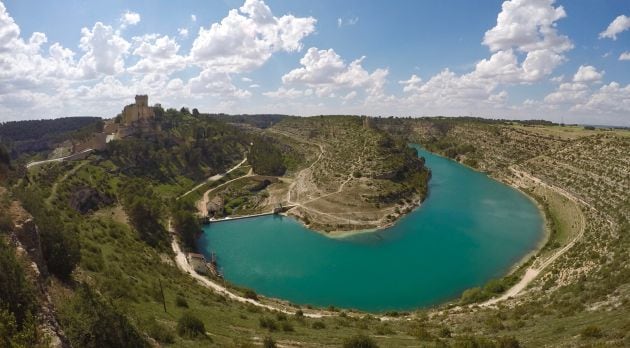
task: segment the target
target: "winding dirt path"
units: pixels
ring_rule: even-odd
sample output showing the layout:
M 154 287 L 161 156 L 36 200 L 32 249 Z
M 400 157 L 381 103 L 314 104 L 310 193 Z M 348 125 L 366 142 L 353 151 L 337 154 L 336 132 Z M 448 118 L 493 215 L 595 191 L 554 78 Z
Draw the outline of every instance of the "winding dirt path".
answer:
M 579 232 L 569 243 L 549 257 L 543 263 L 536 267 L 532 265 L 526 271 L 524 275 L 518 283 L 513 286 L 500 296 L 489 300 L 480 304 L 480 306 L 485 307 L 494 305 L 499 302 L 519 295 L 542 271 L 570 249 L 581 239 L 585 231 L 586 221 L 583 213 L 580 212 L 581 222 Z M 591 209 L 595 209 L 590 204 L 574 196 L 565 190 L 548 184 L 536 177 L 528 173 L 513 167 L 508 168 L 514 173 L 526 178 L 537 184 L 545 187 L 562 195 L 571 201 L 578 205 L 583 204 Z

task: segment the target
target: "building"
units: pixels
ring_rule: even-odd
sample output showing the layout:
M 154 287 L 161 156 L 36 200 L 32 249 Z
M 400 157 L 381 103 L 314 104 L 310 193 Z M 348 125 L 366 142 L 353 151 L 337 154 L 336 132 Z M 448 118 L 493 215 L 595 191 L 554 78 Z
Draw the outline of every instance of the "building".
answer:
M 206 275 L 209 273 L 209 269 L 207 265 L 205 257 L 203 255 L 195 253 L 189 253 L 188 256 L 188 261 L 189 263 L 197 273 L 201 274 Z
M 155 118 L 155 114 L 153 108 L 150 107 L 148 103 L 148 95 L 135 95 L 135 104 L 131 104 L 124 107 L 121 123 L 126 126 L 135 123 L 145 121 L 149 121 Z

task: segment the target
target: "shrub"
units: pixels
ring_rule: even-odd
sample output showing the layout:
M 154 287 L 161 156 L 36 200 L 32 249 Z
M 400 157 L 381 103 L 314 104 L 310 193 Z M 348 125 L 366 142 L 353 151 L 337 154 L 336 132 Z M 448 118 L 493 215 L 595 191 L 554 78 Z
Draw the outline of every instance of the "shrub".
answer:
M 282 327 L 283 331 L 288 332 L 293 332 L 294 330 L 292 324 L 287 321 L 283 321 L 282 323 Z
M 313 329 L 325 329 L 326 327 L 325 323 L 321 321 L 317 321 L 313 323 L 312 326 Z
M 188 308 L 188 304 L 186 299 L 185 298 L 181 296 L 177 296 L 176 299 L 176 304 L 179 308 L 180 307 Z
M 604 335 L 602 331 L 599 327 L 595 326 L 588 326 L 581 331 L 581 336 L 584 338 L 600 338 Z
M 302 317 L 304 316 L 304 312 L 300 309 L 299 309 L 295 312 L 295 316 L 298 317 Z
M 276 323 L 273 319 L 265 317 L 261 317 L 259 320 L 259 326 L 262 328 L 264 328 L 270 331 L 270 332 L 277 331 L 278 328 Z
M 378 346 L 375 341 L 371 338 L 367 336 L 360 334 L 344 340 L 343 347 L 346 348 L 378 348 Z
M 183 314 L 178 321 L 177 327 L 177 331 L 180 336 L 193 339 L 199 337 L 205 337 L 205 327 L 202 321 L 191 313 L 188 312 Z
M 160 323 L 153 319 L 148 325 L 147 330 L 147 334 L 154 339 L 161 343 L 171 344 L 175 342 L 175 335 L 173 330 L 168 326 Z
M 244 292 L 244 297 L 247 298 L 255 300 L 259 299 L 256 293 L 256 292 L 250 289 L 246 289 Z

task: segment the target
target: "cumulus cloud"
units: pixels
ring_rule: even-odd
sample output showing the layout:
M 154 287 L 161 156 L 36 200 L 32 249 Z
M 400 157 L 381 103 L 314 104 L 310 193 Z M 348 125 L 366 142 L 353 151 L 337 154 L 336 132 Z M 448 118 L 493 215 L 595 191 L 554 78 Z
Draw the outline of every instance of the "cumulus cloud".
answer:
M 230 76 L 228 73 L 224 73 L 216 72 L 212 69 L 207 69 L 202 71 L 199 75 L 190 79 L 187 86 L 191 94 L 200 96 L 201 95 L 207 95 L 223 99 L 231 99 L 235 98 L 240 99 L 251 97 L 251 92 L 239 88 L 234 85 Z
M 290 52 L 299 51 L 302 47 L 302 39 L 315 31 L 316 20 L 310 16 L 302 18 L 291 15 L 285 15 L 281 17 L 275 17 L 268 6 L 261 0 L 246 0 L 243 6 L 238 9 L 231 10 L 221 22 L 212 24 L 208 29 L 201 27 L 197 37 L 194 41 L 190 54 L 195 63 L 204 67 L 212 67 L 212 70 L 231 73 L 250 71 L 263 65 L 275 52 L 282 51 Z
M 473 71 L 459 76 L 447 68 L 424 82 L 417 75 L 412 75 L 409 80 L 400 81 L 407 96 L 400 102 L 411 107 L 419 107 L 437 112 L 467 113 L 471 110 L 485 110 L 490 111 L 506 107 L 508 92 L 500 89 L 502 85 L 529 84 L 539 81 L 553 73 L 556 67 L 566 60 L 564 53 L 574 47 L 567 36 L 558 33 L 555 22 L 567 16 L 562 6 L 554 6 L 554 0 L 509 0 L 504 2 L 495 26 L 486 32 L 482 42 L 489 48 L 491 55 L 477 63 Z
M 407 93 L 408 92 L 419 92 L 422 83 L 422 79 L 418 76 L 416 74 L 412 74 L 412 76 L 407 80 L 399 81 L 399 85 L 400 84 L 404 85 L 403 91 Z
M 617 35 L 629 29 L 630 29 L 630 17 L 624 15 L 620 15 L 613 20 L 609 25 L 606 30 L 605 30 L 599 34 L 599 39 L 605 38 L 609 38 L 615 40 L 617 39 Z
M 178 28 L 178 34 L 183 38 L 187 38 L 189 34 L 189 30 L 186 28 Z
M 630 61 L 630 51 L 626 51 L 626 52 L 621 53 L 618 59 L 621 61 Z
M 131 44 L 114 31 L 112 27 L 97 21 L 91 30 L 84 27 L 81 31 L 81 37 L 79 47 L 85 52 L 84 56 L 80 59 L 79 64 L 85 75 L 91 77 L 95 77 L 100 74 L 108 75 L 112 75 L 120 73 L 124 71 L 124 58 L 130 48 Z
M 319 50 L 314 47 L 310 47 L 300 62 L 302 67 L 294 69 L 283 76 L 282 81 L 284 85 L 298 86 L 312 88 L 317 96 L 321 97 L 334 95 L 339 90 L 347 91 L 351 89 L 359 88 L 363 90 L 372 98 L 380 98 L 384 96 L 384 87 L 388 73 L 388 69 L 377 69 L 370 73 L 361 65 L 365 57 L 362 57 L 353 61 L 348 64 L 332 49 L 324 50 Z
M 576 73 L 573 78 L 573 82 L 595 82 L 600 81 L 603 76 L 604 72 L 598 72 L 595 67 L 588 65 L 581 65 Z
M 611 82 L 610 84 L 604 85 L 587 99 L 584 103 L 576 105 L 573 109 L 577 111 L 582 111 L 593 112 L 601 114 L 607 114 L 617 116 L 622 114 L 626 114 L 630 112 L 630 84 L 624 87 L 616 82 Z
M 121 25 L 122 28 L 129 26 L 138 24 L 140 22 L 141 18 L 140 14 L 135 12 L 130 11 L 126 11 L 126 12 L 122 14 L 120 19 Z
M 487 60 L 483 60 L 476 66 L 480 76 L 493 76 L 504 82 L 530 82 L 539 80 L 548 75 L 560 64 L 566 60 L 564 53 L 574 47 L 567 36 L 559 34 L 556 27 L 556 22 L 566 17 L 566 12 L 562 6 L 554 7 L 554 0 L 510 0 L 504 2 L 501 11 L 497 17 L 497 24 L 485 33 L 483 42 L 494 54 Z M 525 58 L 520 66 L 516 52 L 523 54 Z
M 150 35 L 142 37 L 134 37 L 137 47 L 133 52 L 133 54 L 142 58 L 133 66 L 127 70 L 133 73 L 138 73 L 145 74 L 151 72 L 170 74 L 174 72 L 185 68 L 187 64 L 187 58 L 177 54 L 179 50 L 180 46 L 174 39 L 167 36 L 155 37 L 158 35 Z

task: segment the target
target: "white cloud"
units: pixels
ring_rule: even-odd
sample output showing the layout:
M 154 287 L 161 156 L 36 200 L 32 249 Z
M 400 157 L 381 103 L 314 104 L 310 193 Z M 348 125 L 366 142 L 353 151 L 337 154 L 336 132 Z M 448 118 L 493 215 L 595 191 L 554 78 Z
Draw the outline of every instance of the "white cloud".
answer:
M 295 89 L 293 88 L 287 89 L 283 87 L 281 87 L 274 91 L 270 91 L 262 93 L 263 95 L 271 98 L 280 99 L 293 99 L 304 96 L 304 91 Z
M 577 111 L 583 111 L 600 114 L 617 116 L 626 114 L 630 112 L 630 84 L 623 87 L 618 82 L 611 82 L 610 84 L 604 85 L 587 99 L 584 103 L 576 105 L 573 109 Z M 625 119 L 626 124 L 629 122 Z
M 121 25 L 123 28 L 131 25 L 135 25 L 139 23 L 141 21 L 141 17 L 138 13 L 130 11 L 126 11 L 126 12 L 122 14 L 120 19 Z
M 149 35 L 142 37 L 134 37 L 134 41 L 137 46 L 133 52 L 134 55 L 142 57 L 136 64 L 128 69 L 129 72 L 144 74 L 152 72 L 157 73 L 163 73 L 170 74 L 176 71 L 184 69 L 187 64 L 187 58 L 177 54 L 179 50 L 180 46 L 174 39 L 167 36 L 157 37 L 157 35 Z
M 588 86 L 583 83 L 561 83 L 557 90 L 549 94 L 544 98 L 544 102 L 550 104 L 569 104 L 567 103 L 575 104 L 575 103 L 583 100 L 589 93 Z
M 187 38 L 189 34 L 189 30 L 186 28 L 178 28 L 178 32 L 179 36 L 183 38 Z
M 621 53 L 618 59 L 621 61 L 630 61 L 630 51 L 626 51 L 626 52 Z
M 252 82 L 253 80 L 251 78 L 245 77 L 241 77 L 241 81 L 246 82 Z
M 228 73 L 224 73 L 216 72 L 212 69 L 207 69 L 202 71 L 199 75 L 190 79 L 187 86 L 191 94 L 197 96 L 207 95 L 222 99 L 241 99 L 251 97 L 251 92 L 239 88 L 234 85 L 230 76 Z
M 404 85 L 403 91 L 407 93 L 408 92 L 419 92 L 420 90 L 422 80 L 418 75 L 414 74 L 407 80 L 399 81 L 399 85 L 400 84 Z
M 190 17 L 192 22 L 196 22 L 197 20 L 197 18 L 195 14 L 191 14 L 191 15 Z
M 599 34 L 599 39 L 605 38 L 609 38 L 615 40 L 617 39 L 617 35 L 629 29 L 630 29 L 630 17 L 624 15 L 620 15 L 613 20 L 609 25 L 606 30 L 605 30 Z
M 573 82 L 596 82 L 600 81 L 603 76 L 604 72 L 598 72 L 595 67 L 588 65 L 581 65 L 576 73 L 573 78 Z
M 316 20 L 311 17 L 300 18 L 292 15 L 285 15 L 281 17 L 275 17 L 267 5 L 261 0 L 246 0 L 244 4 L 239 10 L 233 9 L 228 14 L 220 23 L 214 23 L 207 29 L 201 27 L 190 52 L 194 63 L 204 67 L 212 67 L 214 71 L 229 72 L 239 72 L 250 71 L 263 65 L 275 52 L 282 51 L 290 52 L 299 51 L 302 47 L 302 39 L 314 32 Z
M 124 71 L 124 56 L 127 54 L 131 44 L 113 30 L 113 28 L 100 22 L 96 22 L 92 29 L 84 28 L 81 31 L 81 37 L 79 47 L 85 52 L 84 56 L 80 58 L 79 65 L 87 77 L 95 77 L 99 74 L 113 75 Z
M 319 50 L 315 47 L 311 47 L 300 61 L 301 67 L 293 70 L 289 72 L 282 77 L 283 84 L 288 85 L 298 85 L 307 86 L 314 89 L 316 94 L 321 97 L 333 95 L 337 90 L 344 89 L 362 88 L 371 98 L 379 98 L 383 96 L 384 87 L 388 73 L 388 69 L 377 69 L 370 73 L 362 67 L 362 62 L 366 57 L 362 57 L 347 64 L 342 59 L 333 49 L 323 50 Z
M 567 36 L 558 35 L 555 22 L 567 16 L 562 6 L 554 7 L 554 0 L 508 0 L 503 3 L 502 9 L 497 18 L 497 25 L 485 33 L 483 41 L 493 52 L 509 49 L 514 47 L 523 52 L 530 52 L 545 49 L 550 49 L 560 53 L 573 47 Z
M 337 18 L 337 25 L 340 29 L 343 26 L 351 26 L 356 25 L 359 21 L 359 17 L 355 17 L 352 17 L 344 19 L 340 17 L 341 18 Z

